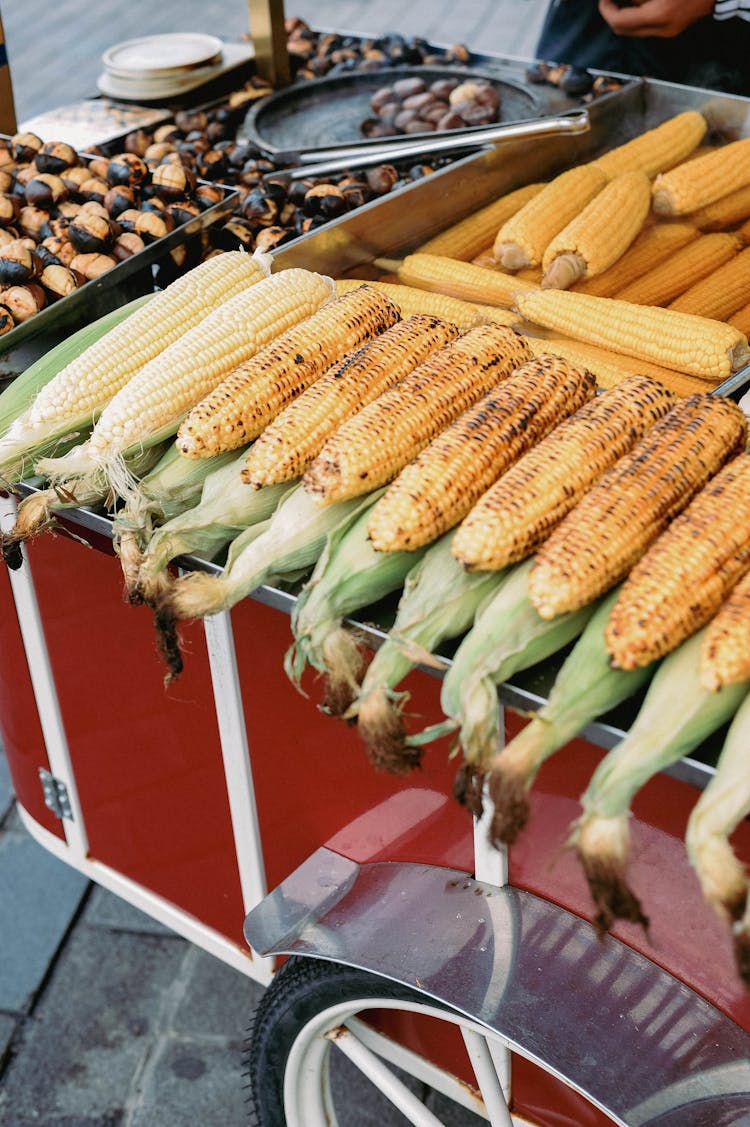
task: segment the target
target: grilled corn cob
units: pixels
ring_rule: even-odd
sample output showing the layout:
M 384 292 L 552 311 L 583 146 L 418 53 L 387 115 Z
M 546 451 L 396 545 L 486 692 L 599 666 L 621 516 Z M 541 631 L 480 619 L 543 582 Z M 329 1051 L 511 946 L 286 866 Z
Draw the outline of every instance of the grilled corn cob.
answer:
M 624 301 L 563 291 L 539 290 L 516 294 L 516 308 L 527 320 L 567 336 L 693 375 L 718 381 L 723 380 L 750 360 L 747 337 L 723 323 L 670 310 L 637 306 Z
M 665 305 L 676 298 L 696 282 L 709 276 L 717 269 L 734 258 L 740 247 L 739 239 L 729 233 L 718 232 L 700 236 L 645 273 L 639 278 L 616 292 L 615 297 L 619 300 L 645 305 Z
M 706 119 L 698 111 L 688 110 L 674 116 L 657 126 L 645 131 L 630 141 L 613 149 L 596 159 L 595 163 L 611 178 L 625 171 L 636 169 L 642 171 L 651 177 L 680 163 L 695 150 L 704 138 L 708 127 Z
M 595 375 L 599 388 L 613 388 L 629 376 L 646 375 L 681 397 L 711 389 L 714 384 L 696 377 L 674 371 L 642 360 L 638 360 L 584 343 L 555 337 L 540 339 L 528 337 L 528 341 L 535 355 L 549 353 L 563 357 L 573 363 L 588 367 Z
M 703 231 L 714 231 L 728 229 L 746 220 L 750 215 L 750 185 L 746 185 L 724 196 L 687 216 L 688 222 Z
M 551 434 L 528 452 L 487 491 L 464 520 L 453 539 L 453 553 L 465 568 L 484 570 L 502 568 L 533 553 L 600 476 L 633 447 L 637 440 L 668 411 L 675 400 L 673 395 L 648 377 L 633 376 L 599 396 L 553 430 Z
M 486 325 L 472 329 L 446 345 L 338 429 L 325 444 L 303 477 L 305 489 L 324 503 L 366 492 L 390 481 L 431 439 L 530 356 L 528 346 L 513 329 L 497 325 Z
M 628 814 L 633 796 L 654 775 L 688 754 L 713 732 L 733 716 L 748 691 L 748 683 L 728 687 L 718 694 L 701 688 L 698 675 L 698 657 L 702 640 L 702 632 L 686 641 L 662 661 L 655 673 L 642 706 L 626 737 L 604 757 L 594 773 L 582 799 L 583 813 L 573 828 L 571 843 L 575 845 L 597 907 L 596 925 L 605 932 L 615 918 L 623 918 L 647 925 L 648 921 L 637 897 L 626 881 L 629 846 Z
M 657 175 L 653 185 L 653 207 L 656 214 L 668 216 L 683 216 L 700 209 L 726 195 L 750 184 L 750 137 L 730 143 L 684 163 L 670 171 Z
M 137 446 L 144 446 L 173 434 L 186 414 L 238 364 L 250 357 L 279 334 L 309 316 L 332 296 L 332 280 L 305 270 L 292 269 L 268 277 L 230 299 L 171 344 L 165 352 L 140 369 L 105 407 L 87 443 L 63 459 L 39 463 L 40 470 L 56 478 L 61 474 L 86 472 L 93 466 L 107 466 L 111 482 L 124 497 L 128 495 L 130 482 L 117 482 L 117 457 Z
M 267 276 L 269 258 L 237 251 L 208 260 L 181 277 L 155 296 L 124 321 L 95 341 L 42 388 L 26 412 L 12 424 L 0 446 L 0 465 L 17 453 L 61 433 L 92 425 L 95 418 L 122 388 L 148 363 L 154 363 L 168 346 L 178 345 L 183 335 L 198 325 L 216 306 L 241 294 Z
M 549 757 L 582 732 L 586 725 L 636 693 L 653 674 L 653 666 L 626 671 L 613 669 L 605 645 L 604 634 L 611 610 L 619 594 L 619 587 L 600 603 L 571 652 L 560 667 L 546 702 L 523 729 L 491 758 L 488 764 L 488 789 L 493 809 L 489 835 L 492 844 L 512 844 L 526 824 L 529 816 L 528 794 L 542 765 Z
M 500 226 L 545 187 L 543 183 L 532 183 L 504 195 L 491 203 L 473 212 L 467 217 L 443 231 L 419 247 L 419 252 L 445 256 L 469 262 L 487 246 L 491 244 Z
M 596 384 L 593 375 L 586 368 L 577 368 L 559 357 L 545 356 L 528 361 L 449 425 L 400 472 L 370 513 L 368 528 L 374 549 L 386 552 L 415 549 L 432 541 L 459 522 L 487 488 L 529 448 L 547 434 L 561 420 L 574 412 L 595 395 Z
M 647 664 L 663 656 L 708 622 L 739 578 L 750 569 L 750 453 L 738 456 L 720 470 L 658 538 L 626 579 L 607 628 L 606 641 L 614 666 L 628 669 Z
M 485 311 L 478 305 L 442 294 L 397 283 L 354 279 L 340 279 L 335 282 L 338 296 L 365 285 L 369 286 L 390 298 L 398 307 L 403 318 L 416 314 L 422 314 L 435 317 L 451 322 L 462 330 L 486 322 L 487 318 Z M 517 323 L 518 317 L 509 311 L 503 311 L 508 324 Z M 502 310 L 492 309 L 493 314 L 501 314 Z
M 547 617 L 573 610 L 604 593 L 627 574 L 663 530 L 726 461 L 742 450 L 747 440 L 747 423 L 739 407 L 730 400 L 699 394 L 679 401 L 579 502 L 541 548 L 530 578 L 530 597 L 541 615 Z
M 575 283 L 573 288 L 577 292 L 606 297 L 612 297 L 687 244 L 698 238 L 700 231 L 688 222 L 674 222 L 668 223 L 655 223 L 644 228 L 621 257 L 602 273 Z
M 301 476 L 320 451 L 324 443 L 341 424 L 416 367 L 439 348 L 458 336 L 458 329 L 454 324 L 423 314 L 416 314 L 393 325 L 336 364 L 284 409 L 266 428 L 249 450 L 242 480 L 256 487 Z
M 701 680 L 703 685 L 716 692 L 725 685 L 733 684 L 750 677 L 750 577 L 745 576 L 736 585 L 707 628 L 701 656 Z
M 547 245 L 542 258 L 543 276 L 541 282 L 543 288 L 568 288 L 580 279 L 589 278 L 604 272 L 629 248 L 641 230 L 650 210 L 651 188 L 648 176 L 639 170 L 620 174 L 608 182 L 594 197 Z
M 497 233 L 494 247 L 495 257 L 504 269 L 515 270 L 540 264 L 548 244 L 605 186 L 609 177 L 594 164 L 583 164 L 559 174 L 513 216 L 502 225 Z
M 701 281 L 694 284 L 670 304 L 669 308 L 684 312 L 726 321 L 744 304 L 750 291 L 750 246 Z
M 399 320 L 399 310 L 390 299 L 369 287 L 363 287 L 339 297 L 275 339 L 248 362 L 234 369 L 190 411 L 178 430 L 177 447 L 187 457 L 206 457 L 223 450 L 237 448 L 257 436 L 280 410 L 315 381 L 333 364 Z
M 514 295 L 520 290 L 534 290 L 540 288 L 532 282 L 522 280 L 498 270 L 489 270 L 475 265 L 432 254 L 412 254 L 405 257 L 398 268 L 398 281 L 405 285 L 440 293 L 467 301 L 509 308 L 513 305 Z

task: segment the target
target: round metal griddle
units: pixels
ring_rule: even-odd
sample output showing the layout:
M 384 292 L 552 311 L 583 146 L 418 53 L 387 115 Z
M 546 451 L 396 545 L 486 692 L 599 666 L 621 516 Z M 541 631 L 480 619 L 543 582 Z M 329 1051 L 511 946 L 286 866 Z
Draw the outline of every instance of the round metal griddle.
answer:
M 323 148 L 336 144 L 349 144 L 364 140 L 360 131 L 361 122 L 374 116 L 370 106 L 370 97 L 377 90 L 404 78 L 421 77 L 427 85 L 438 79 L 481 79 L 491 84 L 500 96 L 499 122 L 511 122 L 537 116 L 541 113 L 538 97 L 521 86 L 464 67 L 415 66 L 341 75 L 307 82 L 281 90 L 256 103 L 248 113 L 243 131 L 247 139 L 270 153 L 286 150 Z M 435 139 L 435 132 L 393 135 L 412 140 Z M 444 131 L 440 136 L 448 136 L 457 131 Z

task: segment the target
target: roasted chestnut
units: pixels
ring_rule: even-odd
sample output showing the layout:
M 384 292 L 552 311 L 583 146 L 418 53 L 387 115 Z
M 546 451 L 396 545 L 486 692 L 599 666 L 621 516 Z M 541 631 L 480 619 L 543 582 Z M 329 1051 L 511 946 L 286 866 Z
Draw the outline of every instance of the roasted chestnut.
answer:
M 136 207 L 136 192 L 132 187 L 125 185 L 118 185 L 108 190 L 103 201 L 103 206 L 111 217 L 115 219 L 124 211 Z
M 178 200 L 168 205 L 168 211 L 175 221 L 175 225 L 179 226 L 190 221 L 198 216 L 202 213 L 200 207 L 190 200 Z
M 151 184 L 156 196 L 165 201 L 172 201 L 180 199 L 194 190 L 196 182 L 195 175 L 181 164 L 161 164 L 152 171 Z
M 162 213 L 150 210 L 143 210 L 136 221 L 135 226 L 135 233 L 141 237 L 145 243 L 150 243 L 165 236 L 174 228 L 174 220 L 168 212 Z
M 72 244 L 78 252 L 86 254 L 103 252 L 109 249 L 114 239 L 113 225 L 111 221 L 93 212 L 82 209 L 71 223 L 68 229 L 68 235 Z
M 41 286 L 32 283 L 25 285 L 13 285 L 2 292 L 2 302 L 10 311 L 15 323 L 22 323 L 38 313 L 46 303 L 46 296 Z
M 88 168 L 82 165 L 76 165 L 65 169 L 60 174 L 60 178 L 70 193 L 76 194 L 84 182 L 92 177 Z
M 52 222 L 67 226 L 67 220 L 63 219 L 51 221 L 49 212 L 30 205 L 20 207 L 17 219 L 17 225 L 20 231 L 26 236 L 36 240 L 43 238 L 48 234 L 52 234 Z
M 145 245 L 144 240 L 134 232 L 124 232 L 120 234 L 112 245 L 111 254 L 118 262 L 123 261 L 128 258 L 144 249 Z
M 18 197 L 7 195 L 0 196 L 0 227 L 5 228 L 14 223 L 18 216 L 20 208 Z
M 45 238 L 38 248 L 38 251 L 44 250 L 55 257 L 58 262 L 68 267 L 77 253 L 75 248 L 68 237 L 67 232 L 62 236 L 52 236 Z
M 117 222 L 122 232 L 134 232 L 136 228 L 136 224 L 141 214 L 140 208 L 130 208 L 122 212 L 118 215 Z
M 43 143 L 42 139 L 35 134 L 30 132 L 18 132 L 11 139 L 11 150 L 16 161 L 20 163 L 30 162 L 34 159 L 37 153 L 42 147 Z
M 102 204 L 110 187 L 108 182 L 98 177 L 91 177 L 79 187 L 79 194 L 82 199 L 87 202 L 97 202 Z
M 303 207 L 306 214 L 312 216 L 320 214 L 328 218 L 334 218 L 343 214 L 346 210 L 346 202 L 340 188 L 336 184 L 323 183 L 310 188 L 305 197 Z
M 25 187 L 25 198 L 28 204 L 48 211 L 67 198 L 69 192 L 60 176 L 49 173 L 39 173 L 28 181 Z
M 44 267 L 38 281 L 51 301 L 56 300 L 66 296 L 77 288 L 76 276 L 70 269 L 60 264 L 49 264 Z
M 15 326 L 15 322 L 9 308 L 5 304 L 0 304 L 0 336 L 12 330 Z M 0 292 L 0 302 L 2 302 L 2 292 Z
M 79 163 L 78 155 L 73 147 L 66 143 L 53 141 L 43 144 L 34 157 L 33 162 L 38 172 L 59 175 L 66 169 Z
M 136 188 L 148 180 L 150 174 L 148 166 L 144 160 L 135 153 L 126 152 L 111 158 L 107 164 L 106 173 L 106 179 L 109 185 L 126 185 Z
M 110 255 L 95 253 L 76 254 L 70 263 L 70 268 L 74 273 L 79 275 L 86 281 L 91 280 L 103 274 L 116 265 L 116 260 Z
M 36 255 L 24 245 L 21 240 L 15 240 L 10 243 L 0 247 L 0 283 L 11 286 L 25 283 L 35 277 L 39 272 L 40 263 Z

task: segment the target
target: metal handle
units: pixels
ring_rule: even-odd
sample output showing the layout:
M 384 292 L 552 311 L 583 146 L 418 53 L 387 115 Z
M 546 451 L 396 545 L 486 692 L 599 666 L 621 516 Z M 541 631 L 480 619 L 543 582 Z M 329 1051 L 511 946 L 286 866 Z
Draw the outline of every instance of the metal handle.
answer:
M 581 110 L 570 114 L 479 128 L 475 127 L 463 131 L 458 135 L 445 135 L 418 141 L 406 140 L 334 147 L 307 152 L 294 153 L 294 157 L 301 162 L 299 167 L 284 170 L 292 180 L 397 160 L 503 142 L 528 137 L 555 134 L 581 134 L 591 129 L 587 111 Z M 276 162 L 291 154 L 276 153 L 274 158 Z

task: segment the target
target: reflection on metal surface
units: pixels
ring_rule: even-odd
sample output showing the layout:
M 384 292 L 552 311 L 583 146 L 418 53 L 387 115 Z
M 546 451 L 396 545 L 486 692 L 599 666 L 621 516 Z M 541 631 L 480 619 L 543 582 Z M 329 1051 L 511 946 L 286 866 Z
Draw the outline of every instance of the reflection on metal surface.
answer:
M 591 925 L 555 905 L 513 887 L 495 888 L 456 871 L 416 864 L 378 863 L 360 866 L 321 848 L 246 918 L 245 935 L 255 950 L 326 958 L 357 967 L 413 987 L 467 1015 L 508 1040 L 512 1048 L 572 1085 L 626 1127 L 728 1127 L 750 1122 L 750 1036 L 684 984 L 609 935 L 601 942 Z

